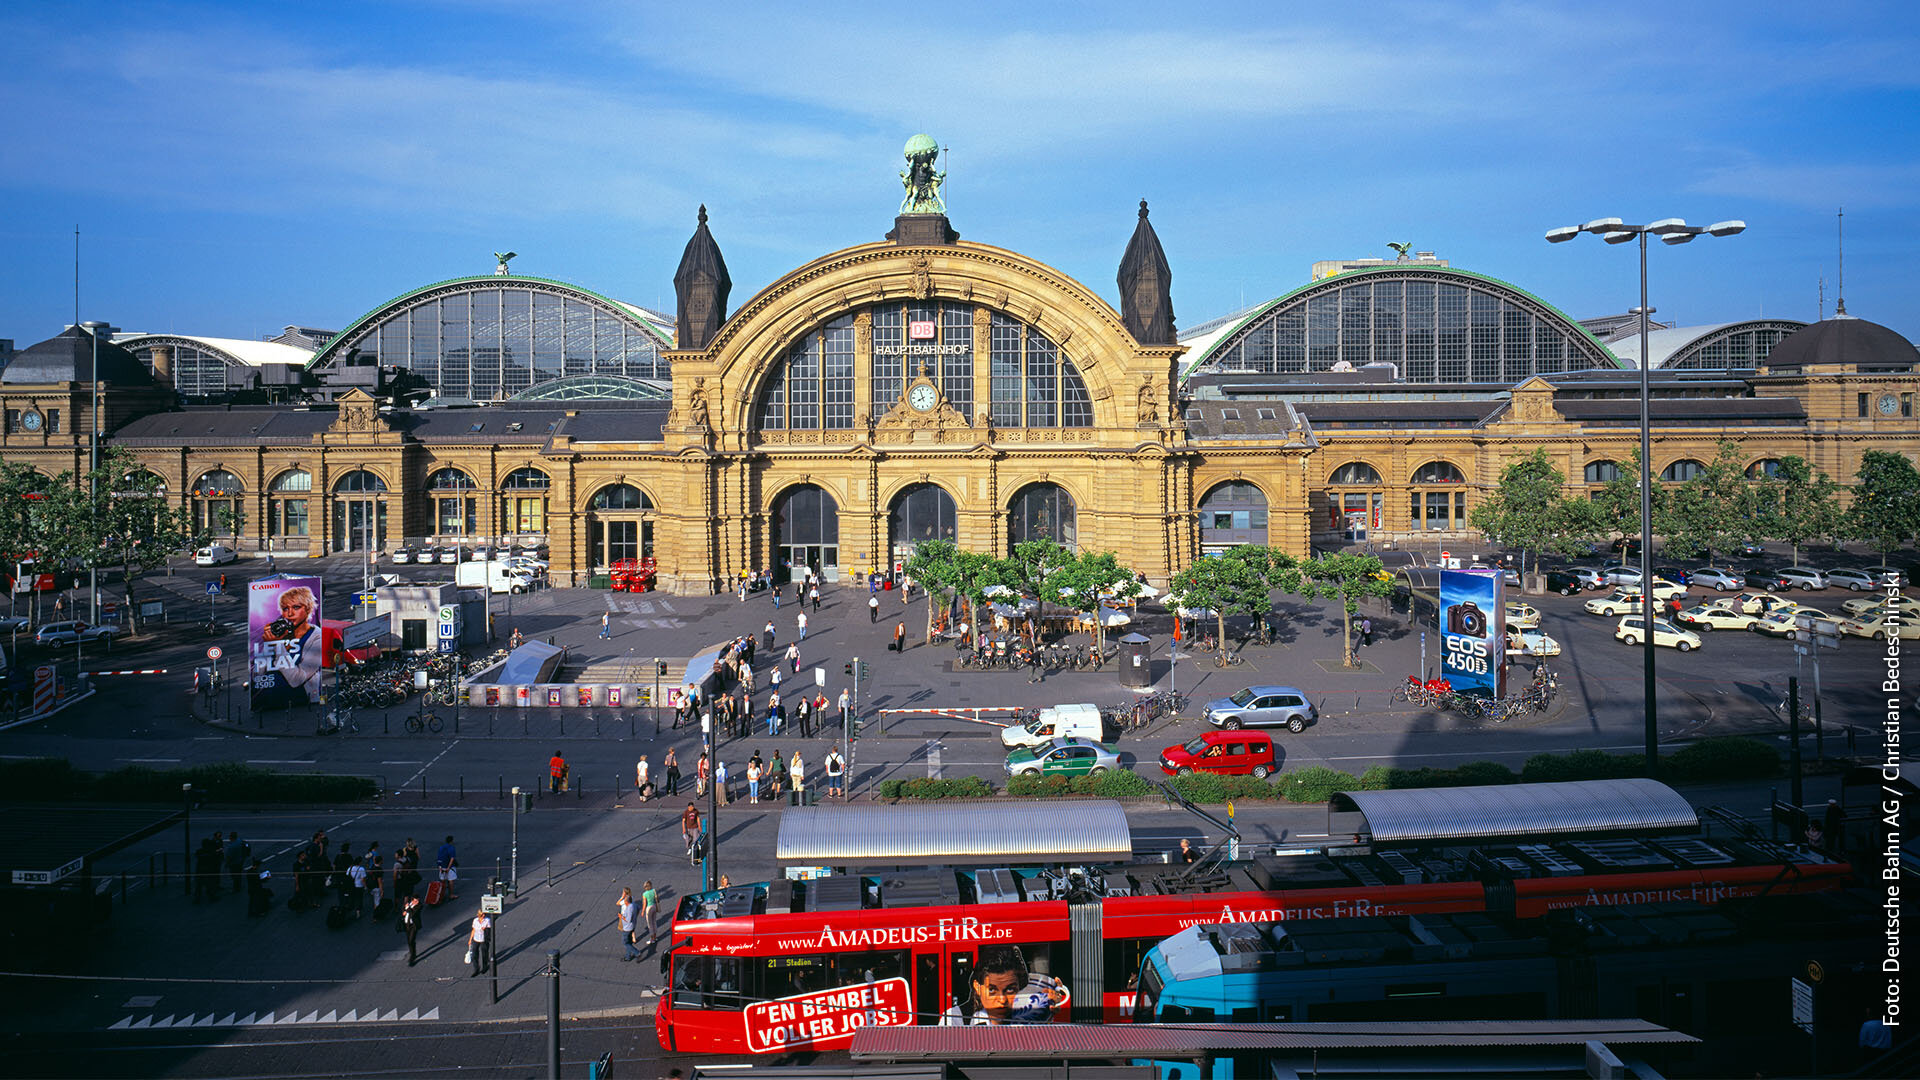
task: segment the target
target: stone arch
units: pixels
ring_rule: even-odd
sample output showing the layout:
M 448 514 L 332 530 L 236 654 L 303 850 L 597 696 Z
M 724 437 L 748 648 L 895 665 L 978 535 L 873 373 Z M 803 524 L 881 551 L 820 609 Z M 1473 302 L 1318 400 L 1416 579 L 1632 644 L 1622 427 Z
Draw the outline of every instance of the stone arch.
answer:
M 887 525 L 888 565 L 906 562 L 919 542 L 932 539 L 958 540 L 959 503 L 951 490 L 939 482 L 916 478 L 896 486 L 885 499 Z
M 1024 540 L 1052 538 L 1074 552 L 1079 550 L 1078 515 L 1087 504 L 1067 483 L 1044 476 L 1013 483 L 1005 504 L 1008 551 Z M 1064 496 L 1064 506 L 1056 496 Z M 1040 499 L 1044 499 L 1051 505 L 1043 505 Z
M 618 477 L 598 484 L 579 501 L 587 542 L 587 561 L 593 572 L 606 572 L 616 561 L 653 557 L 658 504 L 644 488 L 625 477 Z
M 1657 479 L 1662 482 L 1675 483 L 1684 482 L 1706 470 L 1707 465 L 1699 459 L 1690 457 L 1679 457 L 1667 464 L 1658 475 Z
M 841 562 L 842 533 L 840 519 L 844 510 L 841 500 L 829 486 L 812 477 L 798 477 L 782 484 L 768 495 L 766 519 L 774 580 L 779 584 L 804 573 L 805 568 L 812 567 L 828 581 L 836 580 Z

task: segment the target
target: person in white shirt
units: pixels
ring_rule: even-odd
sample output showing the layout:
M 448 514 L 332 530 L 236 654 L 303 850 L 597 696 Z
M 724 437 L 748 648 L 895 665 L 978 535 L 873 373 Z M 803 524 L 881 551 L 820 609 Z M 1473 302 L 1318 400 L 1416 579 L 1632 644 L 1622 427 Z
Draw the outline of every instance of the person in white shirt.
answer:
M 472 969 L 470 977 L 474 977 L 487 972 L 489 960 L 488 955 L 493 926 L 491 917 L 482 910 L 471 921 L 468 942 L 468 952 L 471 959 Z

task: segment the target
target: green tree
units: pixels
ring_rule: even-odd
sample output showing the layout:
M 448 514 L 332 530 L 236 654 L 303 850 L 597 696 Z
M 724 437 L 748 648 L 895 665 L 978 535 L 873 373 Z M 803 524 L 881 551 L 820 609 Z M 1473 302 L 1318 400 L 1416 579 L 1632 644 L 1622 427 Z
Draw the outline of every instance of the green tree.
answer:
M 1104 624 L 1099 616 L 1100 606 L 1104 602 L 1129 600 L 1144 590 L 1133 571 L 1120 564 L 1113 552 L 1082 552 L 1048 578 L 1045 599 L 1094 618 L 1096 646 L 1104 656 Z
M 1597 532 L 1601 538 L 1617 541 L 1640 538 L 1640 453 L 1637 446 L 1630 451 L 1627 461 L 1617 463 L 1617 471 L 1590 499 L 1591 506 L 1570 512 L 1570 520 L 1581 522 Z M 1667 501 L 1665 490 L 1656 480 L 1652 488 L 1653 531 L 1662 532 Z
M 87 568 L 120 568 L 129 626 L 137 626 L 136 583 L 146 574 L 164 565 L 176 552 L 194 547 L 202 538 L 195 533 L 187 510 L 170 506 L 159 478 L 142 468 L 130 452 L 118 447 L 107 450 L 96 470 L 74 480 L 63 474 L 44 505 L 50 536 L 45 547 L 57 557 Z
M 1886 565 L 1886 556 L 1920 535 L 1920 474 L 1905 455 L 1886 451 L 1866 450 L 1857 474 L 1849 518 L 1849 532 L 1853 537 L 1867 541 L 1882 555 L 1882 567 Z
M 1216 615 L 1219 647 L 1223 653 L 1227 646 L 1225 619 L 1230 614 L 1263 614 L 1270 610 L 1273 585 L 1271 571 L 1276 562 L 1270 549 L 1260 545 L 1241 545 L 1215 556 L 1203 557 L 1173 575 L 1169 585 L 1179 607 L 1209 609 Z
M 1540 553 L 1579 554 L 1586 546 L 1581 536 L 1571 534 L 1570 524 L 1583 524 L 1592 518 L 1570 512 L 1564 474 L 1554 466 L 1543 448 L 1536 448 L 1532 455 L 1509 464 L 1503 469 L 1498 487 L 1475 507 L 1468 520 L 1492 542 L 1522 550 L 1522 572 L 1526 572 Z
M 918 543 L 904 566 L 905 574 L 924 588 L 928 595 L 926 636 L 931 641 L 935 608 L 944 608 L 958 591 L 957 578 L 959 549 L 951 540 L 931 539 Z
M 1754 486 L 1746 478 L 1743 452 L 1738 442 L 1722 441 L 1713 460 L 1694 476 L 1669 490 L 1664 525 L 1665 551 L 1674 557 L 1687 558 L 1730 550 L 1753 533 L 1760 506 Z
M 1340 601 L 1343 613 L 1343 665 L 1350 668 L 1356 666 L 1353 649 L 1352 621 L 1362 598 L 1391 596 L 1393 590 L 1391 579 L 1378 558 L 1370 555 L 1337 553 L 1317 557 L 1299 566 L 1297 571 L 1281 575 L 1280 587 L 1299 596 Z
M 21 560 L 38 553 L 42 544 L 42 515 L 36 513 L 37 507 L 49 487 L 48 478 L 18 461 L 0 462 L 0 561 L 4 562 L 5 578 L 12 581 Z M 18 596 L 17 591 L 10 595 L 10 601 Z
M 1804 458 L 1792 455 L 1780 459 L 1778 472 L 1772 477 L 1755 482 L 1761 508 L 1754 519 L 1758 527 L 1755 539 L 1767 538 L 1788 542 L 1793 548 L 1793 565 L 1798 566 L 1798 549 L 1805 542 L 1845 531 L 1845 515 L 1839 504 L 1839 487 L 1824 471 L 1816 472 Z
M 1035 621 L 1043 618 L 1045 604 L 1050 590 L 1049 579 L 1073 562 L 1075 556 L 1069 549 L 1050 539 L 1022 541 L 1015 546 L 1010 556 L 1003 561 L 1004 583 L 1021 593 L 1035 597 L 1040 602 Z

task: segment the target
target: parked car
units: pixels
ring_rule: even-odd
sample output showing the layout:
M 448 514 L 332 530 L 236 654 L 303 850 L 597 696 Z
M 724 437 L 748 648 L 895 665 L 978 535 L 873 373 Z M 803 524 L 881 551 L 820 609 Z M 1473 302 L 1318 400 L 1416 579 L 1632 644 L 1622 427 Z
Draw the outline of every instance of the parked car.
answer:
M 1636 583 L 1640 580 L 1641 572 L 1640 567 L 1619 562 L 1613 562 L 1604 565 L 1599 571 L 1606 584 L 1615 586 L 1632 583 Z
M 73 645 L 77 642 L 88 642 L 109 641 L 115 636 L 123 632 L 118 625 L 91 626 L 83 621 L 64 621 L 43 624 L 33 638 L 37 644 L 55 647 Z
M 29 616 L 23 615 L 0 616 L 0 633 L 10 633 L 22 631 L 27 631 L 31 629 L 31 620 Z
M 1782 608 L 1792 608 L 1798 606 L 1797 602 L 1770 592 L 1760 591 L 1747 591 L 1742 593 L 1728 601 L 1722 601 L 1735 610 L 1751 615 L 1760 616 Z
M 1843 614 L 1850 617 L 1862 616 L 1870 611 L 1876 611 L 1890 604 L 1898 611 L 1903 619 L 1920 620 L 1920 601 L 1904 595 L 1892 600 L 1877 596 L 1870 598 L 1857 598 L 1845 601 L 1841 606 Z
M 1680 567 L 1668 565 L 1654 566 L 1654 572 L 1657 578 L 1662 578 L 1681 585 L 1686 585 L 1690 584 L 1691 577 L 1688 571 Z
M 1808 615 L 1817 619 L 1833 619 L 1834 617 L 1819 609 L 1797 606 L 1777 609 L 1757 620 L 1752 627 L 1754 631 L 1777 637 L 1789 637 L 1797 630 L 1797 620 L 1802 615 Z
M 1555 570 L 1546 572 L 1545 582 L 1548 589 L 1564 596 L 1572 596 L 1587 588 L 1585 581 L 1576 573 L 1566 570 Z
M 1743 576 L 1729 569 L 1709 566 L 1694 572 L 1688 584 L 1698 584 L 1705 588 L 1711 588 L 1724 592 L 1735 591 L 1743 587 Z
M 1617 590 L 1608 596 L 1591 599 L 1585 602 L 1584 608 L 1588 613 L 1605 616 L 1615 616 L 1642 609 L 1644 603 L 1641 594 L 1636 591 Z
M 470 561 L 487 561 L 494 558 L 494 549 L 486 545 L 477 545 L 467 550 L 466 559 Z
M 1868 638 L 1884 636 L 1891 625 L 1885 618 L 1884 609 L 1874 608 L 1850 617 L 1841 618 L 1838 622 L 1840 633 Z M 1897 624 L 1897 639 L 1920 639 L 1920 620 L 1904 615 Z
M 1103 745 L 1084 738 L 1060 738 L 1039 746 L 1014 749 L 1007 757 L 1004 770 L 1011 776 L 1046 775 L 1096 775 L 1119 767 L 1119 758 L 1112 745 Z
M 412 547 L 403 545 L 394 549 L 390 555 L 390 562 L 396 565 L 408 564 L 414 561 L 416 557 L 416 552 Z
M 1790 567 L 1778 571 L 1782 589 L 1796 587 L 1804 591 L 1816 591 L 1827 587 L 1826 577 L 1819 571 L 1808 567 Z
M 1292 732 L 1298 733 L 1317 720 L 1317 710 L 1304 692 L 1294 687 L 1269 685 L 1248 687 L 1229 697 L 1208 702 L 1202 716 L 1214 726 L 1231 730 L 1243 727 L 1274 726 L 1284 725 Z
M 1539 627 L 1541 619 L 1540 611 L 1528 604 L 1517 602 L 1509 602 L 1505 604 L 1506 625 L 1510 629 L 1533 629 Z
M 1747 572 L 1744 576 L 1744 583 L 1747 588 L 1768 591 L 1783 591 L 1791 587 L 1791 583 L 1783 577 L 1781 571 L 1770 568 L 1757 568 Z
M 1734 550 L 1737 555 L 1748 558 L 1764 558 L 1767 553 L 1764 547 L 1757 543 L 1743 543 Z
M 1674 616 L 1675 621 L 1699 632 L 1708 632 L 1718 629 L 1742 630 L 1749 629 L 1758 618 L 1733 609 L 1722 600 L 1699 604 L 1681 611 Z
M 195 554 L 195 565 L 200 566 L 219 566 L 237 561 L 237 553 L 232 549 L 223 545 L 216 544 L 199 548 Z
M 460 547 L 446 547 L 438 550 L 437 561 L 443 564 L 455 564 L 461 561 L 462 557 Z
M 1263 732 L 1245 731 L 1207 731 L 1183 744 L 1167 747 L 1160 756 L 1161 770 L 1168 775 L 1185 775 L 1196 771 L 1229 775 L 1249 774 L 1263 780 L 1275 769 L 1275 754 L 1271 736 Z
M 1871 591 L 1881 587 L 1877 574 L 1862 570 L 1849 568 L 1837 568 L 1826 571 L 1824 576 L 1827 587 L 1846 588 L 1856 591 Z
M 1558 656 L 1561 652 L 1561 646 L 1555 639 L 1536 628 L 1509 630 L 1506 651 L 1509 656 Z
M 1655 645 L 1673 647 L 1683 653 L 1700 647 L 1703 641 L 1697 634 L 1680 628 L 1663 619 L 1655 619 L 1652 640 Z M 1645 639 L 1643 615 L 1632 615 L 1621 618 L 1616 627 L 1614 638 L 1630 645 L 1638 645 Z
M 1640 550 L 1640 541 L 1636 538 L 1617 538 L 1607 547 L 1610 552 L 1630 558 L 1638 555 Z

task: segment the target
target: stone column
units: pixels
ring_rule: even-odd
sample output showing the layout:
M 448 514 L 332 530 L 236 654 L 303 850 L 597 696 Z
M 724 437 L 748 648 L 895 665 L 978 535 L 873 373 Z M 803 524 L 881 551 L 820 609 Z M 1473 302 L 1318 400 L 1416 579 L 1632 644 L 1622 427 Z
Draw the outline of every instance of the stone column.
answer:
M 991 375 L 991 311 L 983 306 L 976 306 L 973 319 L 973 381 L 974 395 L 973 416 L 968 418 L 978 427 L 984 427 L 979 418 L 991 415 L 992 390 Z M 1000 542 L 996 541 L 996 551 Z
M 864 439 L 866 435 L 866 424 L 876 416 L 872 385 L 873 377 L 873 335 L 871 309 L 856 313 L 854 320 L 855 336 L 854 378 L 855 394 L 856 437 Z

